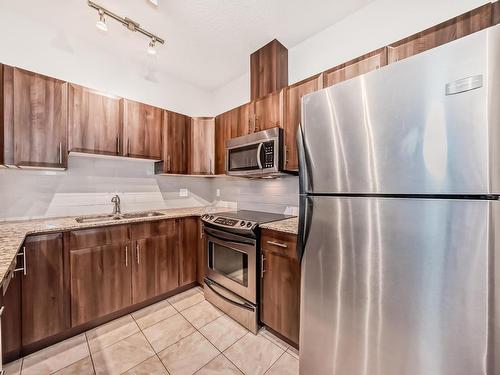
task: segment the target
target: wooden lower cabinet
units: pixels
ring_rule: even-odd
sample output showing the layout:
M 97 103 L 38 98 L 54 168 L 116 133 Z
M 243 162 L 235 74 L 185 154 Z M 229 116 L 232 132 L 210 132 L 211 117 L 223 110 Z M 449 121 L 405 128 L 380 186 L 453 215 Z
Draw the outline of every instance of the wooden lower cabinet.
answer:
M 131 277 L 132 247 L 130 242 L 122 242 L 70 251 L 71 297 L 71 320 L 72 326 L 77 326 L 119 310 L 132 304 L 131 291 Z
M 27 260 L 24 265 L 25 273 L 18 273 L 22 286 L 21 294 L 22 318 L 22 345 L 25 346 L 56 334 L 70 327 L 69 296 L 67 292 L 64 276 L 63 253 L 63 237 L 61 233 L 28 237 L 25 241 L 23 249 Z
M 197 282 L 201 285 L 203 285 L 203 281 L 205 277 L 206 271 L 206 240 L 203 228 L 203 222 L 198 218 L 198 245 L 197 252 L 198 250 L 197 259 Z
M 3 303 L 4 309 L 1 320 L 2 337 L 1 337 L 3 360 L 4 363 L 8 362 L 19 357 L 21 353 L 22 344 L 21 341 L 21 278 L 17 275 L 11 279 L 5 294 L 3 297 Z
M 300 264 L 296 256 L 295 248 L 296 236 L 267 230 L 263 230 L 261 246 L 262 250 L 263 273 L 261 281 L 261 308 L 260 319 L 264 324 L 283 336 L 298 346 L 299 340 L 300 312 Z M 273 245 L 278 242 L 281 246 Z
M 198 227 L 198 219 L 193 217 L 189 218 L 180 219 L 179 242 L 179 247 L 183 250 L 179 252 L 179 285 L 186 285 L 197 281 L 197 267 Z

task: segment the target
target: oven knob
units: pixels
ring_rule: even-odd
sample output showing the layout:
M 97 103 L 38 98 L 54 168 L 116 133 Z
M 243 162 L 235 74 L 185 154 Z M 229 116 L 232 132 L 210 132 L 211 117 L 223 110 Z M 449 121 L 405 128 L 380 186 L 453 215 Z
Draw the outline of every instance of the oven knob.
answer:
M 245 226 L 245 221 L 241 221 L 240 226 Z
M 213 220 L 214 216 L 212 215 L 210 215 L 209 220 Z
M 203 216 L 204 220 L 205 219 L 209 217 L 209 215 L 205 214 Z
M 249 221 L 247 224 L 247 227 L 251 227 L 252 225 L 251 221 L 250 223 Z

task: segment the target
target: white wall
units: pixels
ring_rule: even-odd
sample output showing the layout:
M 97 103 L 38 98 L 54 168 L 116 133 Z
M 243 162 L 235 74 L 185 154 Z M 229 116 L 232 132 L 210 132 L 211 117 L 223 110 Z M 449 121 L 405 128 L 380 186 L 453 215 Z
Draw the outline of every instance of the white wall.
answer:
M 140 63 L 120 59 L 104 50 L 97 48 L 85 40 L 71 38 L 54 26 L 43 24 L 10 10 L 0 9 L 0 63 L 8 64 L 99 90 L 108 93 L 139 101 L 193 116 L 206 116 L 212 114 L 212 93 L 201 89 L 168 75 L 160 73 L 152 73 L 154 63 L 146 53 Z M 60 16 L 54 13 L 54 17 Z
M 294 83 L 347 61 L 396 41 L 487 3 L 488 0 L 375 0 L 370 4 L 328 28 L 297 45 L 289 49 L 289 84 Z M 249 101 L 250 86 L 249 73 L 245 72 L 242 76 L 214 92 L 214 111 L 218 114 L 243 104 Z

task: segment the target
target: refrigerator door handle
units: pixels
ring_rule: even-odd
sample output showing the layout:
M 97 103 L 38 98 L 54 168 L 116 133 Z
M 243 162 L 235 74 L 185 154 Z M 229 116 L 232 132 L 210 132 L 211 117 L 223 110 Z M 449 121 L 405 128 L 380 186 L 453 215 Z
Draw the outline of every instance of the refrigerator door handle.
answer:
M 303 130 L 302 129 L 302 124 L 299 124 L 297 131 L 296 139 L 297 143 L 297 150 L 299 166 L 299 190 L 300 194 L 304 194 L 308 191 L 310 191 L 310 176 L 308 172 L 308 169 L 306 153 L 304 142 Z
M 297 249 L 297 256 L 300 262 L 302 260 L 305 250 L 305 248 L 309 234 L 311 224 L 311 220 L 313 215 L 313 203 L 311 198 L 306 195 L 300 195 L 299 198 L 300 200 L 298 224 Z

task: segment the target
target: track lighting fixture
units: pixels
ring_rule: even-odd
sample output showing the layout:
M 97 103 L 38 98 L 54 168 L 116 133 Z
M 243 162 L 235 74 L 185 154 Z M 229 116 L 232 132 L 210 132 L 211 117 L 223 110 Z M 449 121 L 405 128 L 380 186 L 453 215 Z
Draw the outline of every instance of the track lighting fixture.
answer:
M 102 9 L 99 9 L 99 19 L 96 23 L 96 27 L 100 30 L 106 32 L 107 32 L 108 29 L 105 20 L 104 13 Z
M 99 15 L 99 19 L 96 23 L 96 27 L 100 30 L 107 31 L 108 29 L 105 18 L 107 16 L 112 19 L 120 23 L 127 28 L 132 31 L 136 31 L 150 38 L 150 41 L 147 50 L 148 54 L 155 55 L 157 52 L 156 47 L 156 43 L 163 44 L 166 42 L 161 38 L 140 27 L 139 23 L 136 22 L 126 17 L 121 17 L 97 4 L 90 0 L 88 0 L 88 6 L 97 10 Z

